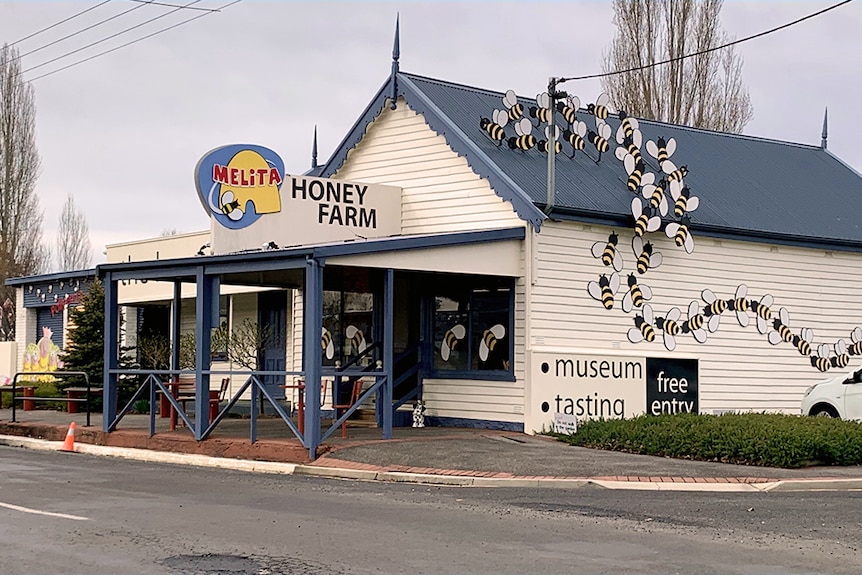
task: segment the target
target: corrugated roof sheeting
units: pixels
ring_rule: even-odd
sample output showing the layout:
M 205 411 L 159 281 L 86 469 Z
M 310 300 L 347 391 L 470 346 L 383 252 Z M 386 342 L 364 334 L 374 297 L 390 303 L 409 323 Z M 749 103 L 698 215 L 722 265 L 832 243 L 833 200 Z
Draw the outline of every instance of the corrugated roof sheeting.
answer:
M 692 224 L 719 230 L 810 239 L 862 242 L 862 227 L 858 224 L 862 210 L 862 177 L 820 147 L 707 131 L 639 119 L 643 140 L 641 150 L 648 167 L 660 179 L 662 175 L 657 163 L 646 151 L 646 141 L 661 137 L 676 139 L 676 150 L 671 159 L 678 167 L 684 165 L 690 170 L 684 182 L 700 200 L 700 207 L 691 214 Z M 497 146 L 479 126 L 480 117 L 490 118 L 494 109 L 504 109 L 501 93 L 453 84 L 413 75 L 407 76 L 505 173 L 538 205 L 546 203 L 547 155 L 534 148 L 525 152 L 510 149 L 508 145 Z M 591 144 L 570 158 L 572 147 L 564 141 L 563 152 L 557 156 L 555 204 L 558 208 L 589 216 L 616 218 L 629 218 L 632 194 L 626 188 L 627 175 L 623 165 L 614 155 L 619 120 L 614 116 L 607 120 L 613 131 L 610 150 L 597 162 L 598 153 Z M 595 119 L 583 109 L 577 116 L 595 131 Z M 532 129 L 537 139 L 545 139 L 543 126 Z M 510 122 L 505 128 L 507 138 L 517 134 Z M 520 98 L 527 111 L 536 101 Z M 566 125 L 561 115 L 557 113 L 556 120 L 562 131 Z M 583 106 L 591 101 L 579 93 Z

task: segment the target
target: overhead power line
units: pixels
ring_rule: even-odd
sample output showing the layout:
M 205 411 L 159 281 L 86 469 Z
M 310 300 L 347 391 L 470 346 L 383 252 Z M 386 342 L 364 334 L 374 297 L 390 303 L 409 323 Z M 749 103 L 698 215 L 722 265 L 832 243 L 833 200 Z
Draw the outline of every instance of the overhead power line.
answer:
M 144 0 L 131 0 L 129 1 L 144 3 L 159 6 L 178 8 L 201 11 L 210 12 L 217 12 L 221 10 L 219 9 L 207 8 L 203 7 L 181 6 L 179 5 L 161 2 Z
M 215 12 L 219 12 L 242 1 L 243 0 L 234 0 L 210 12 L 205 12 L 154 32 L 110 49 L 83 59 L 33 78 L 28 81 L 32 82 L 84 63 L 104 55 L 114 52 L 123 48 L 137 43 L 157 35 L 212 14 Z
M 663 65 L 712 52 L 768 35 L 781 30 L 795 25 L 807 20 L 821 15 L 849 3 L 854 0 L 844 0 L 833 5 L 795 20 L 756 34 L 732 41 L 722 45 L 662 61 L 626 69 L 611 72 L 572 77 L 563 77 L 556 79 L 556 84 L 571 81 L 600 78 L 628 73 L 651 68 Z
M 48 26 L 14 42 L 9 45 L 13 46 L 38 35 L 42 33 L 91 11 L 111 1 L 112 0 L 103 0 L 102 2 L 66 18 L 60 21 Z
M 22 74 L 42 67 L 92 47 L 103 43 L 118 36 L 125 34 L 131 31 L 168 16 L 188 6 L 198 3 L 203 0 L 194 0 L 184 6 L 171 10 L 160 15 L 125 29 L 96 41 L 31 67 L 26 69 L 21 72 Z M 136 7 L 137 8 L 143 6 L 143 4 Z M 208 12 L 201 15 L 209 14 Z

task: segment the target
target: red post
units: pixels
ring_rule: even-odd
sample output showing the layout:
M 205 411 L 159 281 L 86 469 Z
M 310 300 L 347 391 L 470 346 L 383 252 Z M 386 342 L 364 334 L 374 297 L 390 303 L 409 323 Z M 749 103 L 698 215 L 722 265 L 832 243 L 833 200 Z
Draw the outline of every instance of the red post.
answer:
M 23 389 L 23 397 L 35 397 L 35 387 L 25 386 Z M 23 411 L 31 411 L 35 409 L 35 402 L 31 400 L 23 400 Z
M 67 401 L 67 412 L 71 414 L 77 413 L 79 412 L 78 401 Z M 71 391 L 67 391 L 67 399 L 77 399 L 81 397 L 80 392 Z

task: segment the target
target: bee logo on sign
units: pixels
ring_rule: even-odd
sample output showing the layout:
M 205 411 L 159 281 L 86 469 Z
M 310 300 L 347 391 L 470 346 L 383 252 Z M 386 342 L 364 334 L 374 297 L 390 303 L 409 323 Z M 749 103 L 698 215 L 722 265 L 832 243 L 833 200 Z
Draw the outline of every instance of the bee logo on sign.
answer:
M 229 145 L 217 148 L 206 154 L 198 163 L 195 170 L 195 180 L 200 200 L 205 208 L 219 224 L 230 229 L 241 229 L 249 226 L 265 214 L 279 213 L 281 209 L 280 189 L 285 177 L 283 160 L 273 151 L 258 145 Z

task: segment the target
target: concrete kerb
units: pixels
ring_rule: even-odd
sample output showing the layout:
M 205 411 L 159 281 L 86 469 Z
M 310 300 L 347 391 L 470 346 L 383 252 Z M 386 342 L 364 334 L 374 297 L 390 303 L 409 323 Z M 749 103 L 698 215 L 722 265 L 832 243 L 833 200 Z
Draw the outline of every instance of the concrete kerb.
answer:
M 756 483 L 697 483 L 630 481 L 620 481 L 586 478 L 478 477 L 466 475 L 445 475 L 379 470 L 362 470 L 301 464 L 236 459 L 128 448 L 101 446 L 78 442 L 75 446 L 75 453 L 112 457 L 120 457 L 139 461 L 208 467 L 259 473 L 304 475 L 349 480 L 374 481 L 463 487 L 496 488 L 500 487 L 519 488 L 564 488 L 573 489 L 591 485 L 607 489 L 670 491 L 751 492 L 835 491 L 862 490 L 862 478 L 830 479 L 787 479 Z M 14 436 L 0 436 L 0 445 L 47 451 L 60 451 L 64 442 Z

